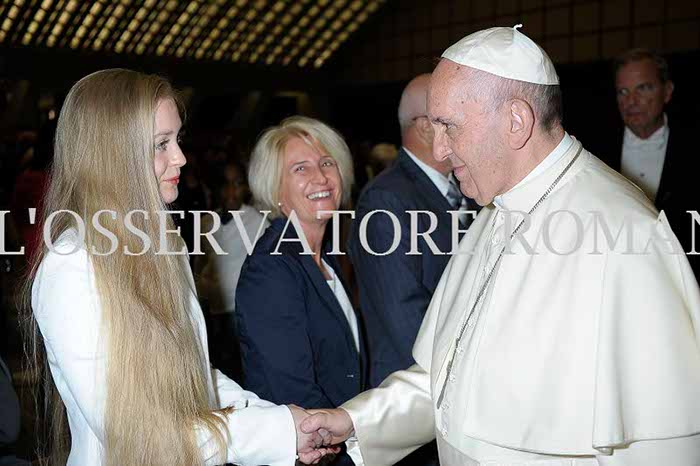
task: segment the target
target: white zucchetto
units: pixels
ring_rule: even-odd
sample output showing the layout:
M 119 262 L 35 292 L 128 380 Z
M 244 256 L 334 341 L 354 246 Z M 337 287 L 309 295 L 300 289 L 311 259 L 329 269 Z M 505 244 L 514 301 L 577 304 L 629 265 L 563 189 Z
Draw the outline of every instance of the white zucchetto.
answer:
M 476 32 L 465 37 L 445 50 L 442 57 L 463 65 L 493 74 L 505 78 L 531 83 L 545 85 L 559 85 L 559 79 L 553 64 L 545 51 L 529 38 L 517 30 L 521 25 L 517 25 L 513 28 L 501 27 L 496 27 Z

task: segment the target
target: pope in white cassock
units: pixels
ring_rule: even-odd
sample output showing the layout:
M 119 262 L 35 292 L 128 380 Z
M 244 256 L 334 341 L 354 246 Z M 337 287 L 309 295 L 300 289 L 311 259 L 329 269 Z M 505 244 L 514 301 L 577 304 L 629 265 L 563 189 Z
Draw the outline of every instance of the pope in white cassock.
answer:
M 435 131 L 434 157 L 451 161 L 464 194 L 484 207 L 460 244 L 460 253 L 452 258 L 433 297 L 412 352 L 417 364 L 389 376 L 379 388 L 364 393 L 335 410 L 319 411 L 301 426 L 306 431 L 328 429 L 336 443 L 348 440 L 349 451 L 356 463 L 371 466 L 393 464 L 421 445 L 437 438 L 442 466 L 700 466 L 700 290 L 677 241 L 644 193 L 589 153 L 561 127 L 561 97 L 558 77 L 547 54 L 516 28 L 492 28 L 472 34 L 447 49 L 432 76 L 427 109 Z M 530 211 L 529 220 L 520 226 L 521 215 L 508 213 Z

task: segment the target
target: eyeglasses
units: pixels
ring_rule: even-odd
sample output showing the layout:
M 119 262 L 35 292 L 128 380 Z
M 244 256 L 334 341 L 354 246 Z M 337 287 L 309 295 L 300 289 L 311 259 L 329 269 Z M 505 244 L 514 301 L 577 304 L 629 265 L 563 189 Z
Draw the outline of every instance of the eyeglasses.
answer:
M 624 98 L 634 94 L 642 97 L 646 97 L 652 95 L 658 88 L 657 84 L 648 82 L 647 83 L 643 83 L 637 86 L 632 90 L 625 88 L 618 89 L 616 93 L 618 99 Z

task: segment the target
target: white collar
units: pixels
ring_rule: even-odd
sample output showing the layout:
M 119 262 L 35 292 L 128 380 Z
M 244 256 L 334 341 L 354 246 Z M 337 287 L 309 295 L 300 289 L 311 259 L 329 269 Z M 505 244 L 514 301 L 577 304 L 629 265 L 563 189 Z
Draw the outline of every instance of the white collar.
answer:
M 570 148 L 574 144 L 574 139 L 565 132 L 562 139 L 552 152 L 549 153 L 534 169 L 512 188 L 507 192 L 510 192 L 525 184 L 539 175 L 558 162 Z M 495 196 L 493 203 L 499 208 L 504 209 L 502 195 Z
M 442 194 L 445 197 L 449 189 L 449 179 L 441 173 L 421 160 L 405 147 L 402 148 L 416 164 L 428 177 Z
M 662 146 L 666 144 L 669 131 L 667 115 L 664 113 L 664 124 L 659 128 L 646 139 L 639 138 L 629 127 L 625 126 L 623 141 L 623 145 L 629 147 L 633 147 L 657 145 Z

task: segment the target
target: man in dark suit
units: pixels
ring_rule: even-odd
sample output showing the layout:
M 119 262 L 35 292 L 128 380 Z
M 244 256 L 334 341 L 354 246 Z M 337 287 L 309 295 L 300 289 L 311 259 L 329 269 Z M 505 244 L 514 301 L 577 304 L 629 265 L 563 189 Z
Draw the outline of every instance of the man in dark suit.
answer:
M 437 162 L 432 156 L 433 129 L 426 115 L 427 86 L 431 75 L 425 74 L 414 78 L 403 91 L 399 107 L 399 119 L 402 135 L 402 148 L 395 163 L 368 184 L 360 196 L 348 242 L 348 251 L 358 279 L 361 311 L 366 327 L 370 357 L 369 385 L 376 388 L 388 374 L 406 368 L 414 363 L 411 350 L 425 312 L 452 250 L 452 216 L 447 212 L 459 210 L 465 200 L 451 181 L 451 163 Z M 429 242 L 419 237 L 416 245 L 418 254 L 408 254 L 411 249 L 410 216 L 406 211 L 430 211 L 437 217 L 437 226 L 430 236 L 436 248 L 431 249 Z M 401 237 L 396 249 L 388 255 L 374 255 L 371 251 L 383 253 L 391 249 L 394 238 L 394 225 L 388 214 L 376 213 L 366 222 L 366 248 L 361 244 L 360 227 L 363 217 L 374 210 L 387 210 L 399 219 Z M 431 227 L 428 214 L 413 214 L 418 233 L 428 231 Z M 471 218 L 466 213 L 458 217 L 465 223 L 470 223 Z
M 348 250 L 359 285 L 360 309 L 366 328 L 370 363 L 369 386 L 376 387 L 392 372 L 409 367 L 414 363 L 412 348 L 426 310 L 457 240 L 457 229 L 465 230 L 474 218 L 466 211 L 477 208 L 476 204 L 463 197 L 451 173 L 452 167 L 448 160 L 438 162 L 432 156 L 433 129 L 427 117 L 426 102 L 430 74 L 424 74 L 413 79 L 404 89 L 399 106 L 398 114 L 402 137 L 402 147 L 394 164 L 371 181 L 364 189 L 359 199 L 348 242 Z M 376 210 L 385 210 L 395 215 L 400 224 L 400 240 L 395 250 L 385 255 L 373 255 L 365 246 L 380 254 L 391 250 L 395 234 L 392 219 L 384 213 L 376 213 L 366 223 L 366 244 L 362 245 L 361 220 L 369 213 Z M 402 461 L 402 465 L 417 465 L 437 464 L 436 446 L 432 442 Z M 433 230 L 429 238 L 419 238 L 413 246 L 411 242 L 411 215 L 419 233 Z M 406 211 L 429 211 L 436 217 L 437 222 L 434 226 L 427 213 L 410 214 Z
M 448 262 L 453 245 L 453 216 L 447 212 L 470 208 L 451 176 L 451 165 L 449 161 L 437 162 L 432 156 L 433 129 L 427 117 L 426 101 L 430 74 L 423 74 L 413 79 L 404 89 L 399 106 L 398 116 L 402 135 L 402 147 L 394 164 L 371 181 L 364 189 L 359 199 L 348 242 L 348 249 L 359 287 L 360 309 L 365 325 L 370 364 L 369 373 L 369 388 L 377 387 L 386 376 L 397 370 L 413 365 L 412 348 L 426 310 L 444 269 Z M 436 444 L 432 441 L 399 463 L 404 466 L 438 465 Z M 366 248 L 381 254 L 392 249 L 395 234 L 393 220 L 384 213 L 376 213 L 366 223 L 366 244 L 363 245 L 360 231 L 362 219 L 369 213 L 376 210 L 385 210 L 395 215 L 400 225 L 400 239 L 395 250 L 385 255 L 375 255 Z M 412 249 L 411 232 L 411 215 L 407 211 L 429 211 L 437 217 L 437 226 L 433 225 L 428 213 L 413 214 L 418 233 L 434 230 L 430 235 L 433 245 L 420 237 Z M 465 214 L 456 216 L 455 227 L 463 229 L 471 223 L 472 218 Z
M 13 446 L 19 435 L 20 429 L 20 409 L 18 400 L 12 384 L 10 371 L 0 357 L 0 457 L 0 465 L 22 465 L 29 464 L 14 457 Z
M 619 56 L 614 62 L 615 84 L 618 107 L 624 127 L 617 130 L 615 137 L 600 139 L 610 143 L 610 147 L 600 147 L 597 153 L 609 165 L 620 172 L 643 190 L 659 211 L 664 211 L 685 252 L 692 250 L 692 218 L 688 210 L 700 211 L 698 191 L 693 178 L 697 176 L 700 164 L 694 139 L 697 135 L 697 117 L 690 121 L 669 118 L 664 111 L 671 100 L 674 89 L 666 60 L 655 52 L 645 49 L 633 49 Z M 699 272 L 697 256 L 688 255 L 689 260 L 697 277 Z

